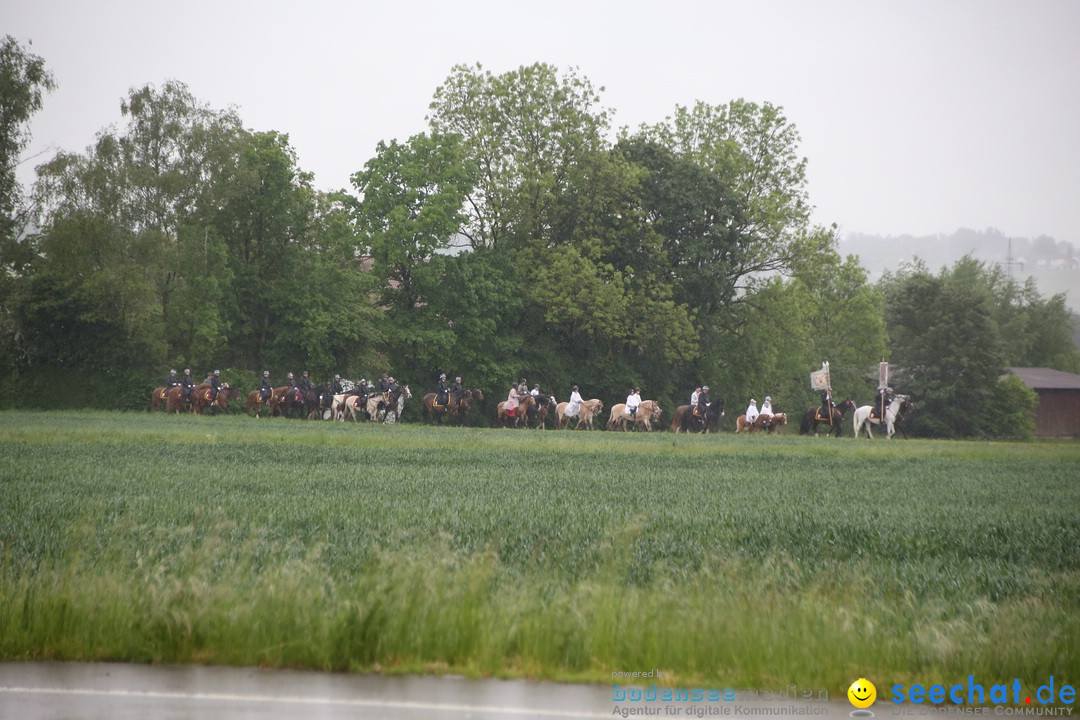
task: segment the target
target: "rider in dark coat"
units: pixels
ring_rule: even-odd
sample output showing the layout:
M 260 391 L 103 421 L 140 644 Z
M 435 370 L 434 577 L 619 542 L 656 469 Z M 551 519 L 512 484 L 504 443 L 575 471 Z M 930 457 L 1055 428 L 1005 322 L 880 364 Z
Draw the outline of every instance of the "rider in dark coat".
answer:
M 268 370 L 264 370 L 260 386 L 260 399 L 263 404 L 268 405 L 273 393 L 273 389 L 270 379 L 270 374 Z
M 880 419 L 891 404 L 894 398 L 894 394 L 891 387 L 887 387 L 878 390 L 876 401 L 871 411 L 872 416 Z
M 461 376 L 457 376 L 449 391 L 450 396 L 457 401 L 459 401 L 464 392 Z
M 837 407 L 835 402 L 832 400 L 830 391 L 826 390 L 821 396 L 822 405 L 821 406 L 821 416 L 826 419 L 831 418 L 833 409 Z
M 167 378 L 164 384 L 167 392 L 173 387 L 181 385 L 181 383 L 177 376 L 177 371 L 171 368 L 169 378 Z
M 437 386 L 436 395 L 436 404 L 444 407 L 448 404 L 449 394 L 449 388 L 446 381 L 446 374 L 440 374 Z
M 343 394 L 344 390 L 342 384 L 340 375 L 336 374 L 333 381 L 331 385 L 331 393 L 335 395 Z
M 306 394 L 308 390 L 313 390 L 314 386 L 309 376 L 309 372 L 305 370 L 302 374 L 302 377 L 297 387 Z
M 697 413 L 700 417 L 705 417 L 708 406 L 710 403 L 708 395 L 709 391 L 709 387 L 705 385 L 701 387 L 701 391 L 698 396 Z
M 215 401 L 218 393 L 222 386 L 220 375 L 220 370 L 214 370 L 212 376 L 211 374 L 210 382 L 211 402 Z
M 191 377 L 191 373 L 190 369 L 185 369 L 183 378 L 180 383 L 182 390 L 182 394 L 185 399 L 189 398 L 191 390 L 194 385 L 194 383 Z

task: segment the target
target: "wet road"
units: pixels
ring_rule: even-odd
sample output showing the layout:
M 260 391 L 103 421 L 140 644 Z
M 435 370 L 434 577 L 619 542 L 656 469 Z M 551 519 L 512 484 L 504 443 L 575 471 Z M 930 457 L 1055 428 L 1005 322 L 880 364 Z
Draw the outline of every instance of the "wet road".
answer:
M 614 701 L 611 685 L 570 685 L 525 681 L 469 680 L 458 677 L 392 677 L 236 668 L 65 663 L 0 663 L 0 720 L 175 720 L 212 717 L 216 720 L 246 720 L 266 718 L 277 720 L 329 720 L 365 718 L 396 720 L 490 718 L 738 717 L 738 708 L 752 707 L 756 720 L 774 717 L 847 717 L 851 706 L 837 702 L 678 703 Z

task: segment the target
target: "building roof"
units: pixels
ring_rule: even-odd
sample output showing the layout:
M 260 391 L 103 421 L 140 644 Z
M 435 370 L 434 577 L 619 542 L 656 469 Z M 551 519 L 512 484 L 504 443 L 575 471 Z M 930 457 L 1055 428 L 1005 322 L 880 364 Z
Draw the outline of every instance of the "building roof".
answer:
M 1030 388 L 1036 390 L 1080 390 L 1080 375 L 1065 372 L 1046 368 L 1032 368 L 1010 367 L 1009 372 L 1018 377 Z

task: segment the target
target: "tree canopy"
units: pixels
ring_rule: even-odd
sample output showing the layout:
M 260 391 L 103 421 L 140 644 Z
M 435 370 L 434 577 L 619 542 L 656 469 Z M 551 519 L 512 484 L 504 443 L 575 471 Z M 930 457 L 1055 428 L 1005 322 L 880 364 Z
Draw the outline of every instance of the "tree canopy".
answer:
M 246 378 L 306 369 L 316 376 L 374 377 L 386 370 L 424 389 L 443 371 L 498 397 L 521 376 L 564 398 L 574 383 L 589 397 L 619 398 L 635 385 L 667 408 L 688 402 L 690 390 L 704 381 L 736 406 L 770 394 L 776 407 L 794 413 L 818 401 L 805 382 L 809 371 L 830 360 L 835 394 L 866 400 L 875 388 L 877 363 L 885 356 L 897 370 L 896 380 L 922 401 L 918 431 L 934 436 L 1026 435 L 1020 420 L 1002 420 L 1000 397 L 1028 400 L 1017 387 L 997 385 L 1007 363 L 1080 370 L 1063 295 L 1044 300 L 1035 290 L 969 259 L 935 276 L 921 265 L 906 266 L 873 285 L 855 256 L 840 257 L 835 228 L 813 227 L 799 131 L 778 106 L 742 101 L 676 107 L 664 121 L 613 134 L 602 91 L 577 71 L 539 63 L 496 74 L 476 66 L 457 65 L 433 94 L 426 133 L 382 142 L 354 176 L 352 192 L 319 193 L 283 131 L 246 129 L 236 111 L 210 109 L 178 81 L 134 88 L 119 106 L 125 124 L 104 129 L 84 152 L 62 151 L 39 168 L 33 197 L 40 211 L 37 232 L 14 243 L 10 230 L 15 205 L 6 205 L 1 361 L 11 381 L 31 385 L 59 372 L 88 384 L 87 404 L 137 408 L 168 366 L 196 366 L 195 375 L 216 367 Z M 10 160 L 25 138 L 25 123 L 53 82 L 41 62 L 8 40 L 0 50 L 5 81 L 19 86 L 2 118 L 5 202 L 11 197 Z

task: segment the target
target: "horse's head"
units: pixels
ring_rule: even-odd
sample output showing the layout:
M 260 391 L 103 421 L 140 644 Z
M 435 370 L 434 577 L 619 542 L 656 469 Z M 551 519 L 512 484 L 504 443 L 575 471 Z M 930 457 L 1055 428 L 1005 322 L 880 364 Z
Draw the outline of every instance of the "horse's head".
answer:
M 411 390 L 407 384 L 401 386 L 401 396 L 408 400 L 412 398 Z
M 470 393 L 473 400 L 478 401 L 484 401 L 484 396 L 480 388 L 476 387 L 466 393 Z

